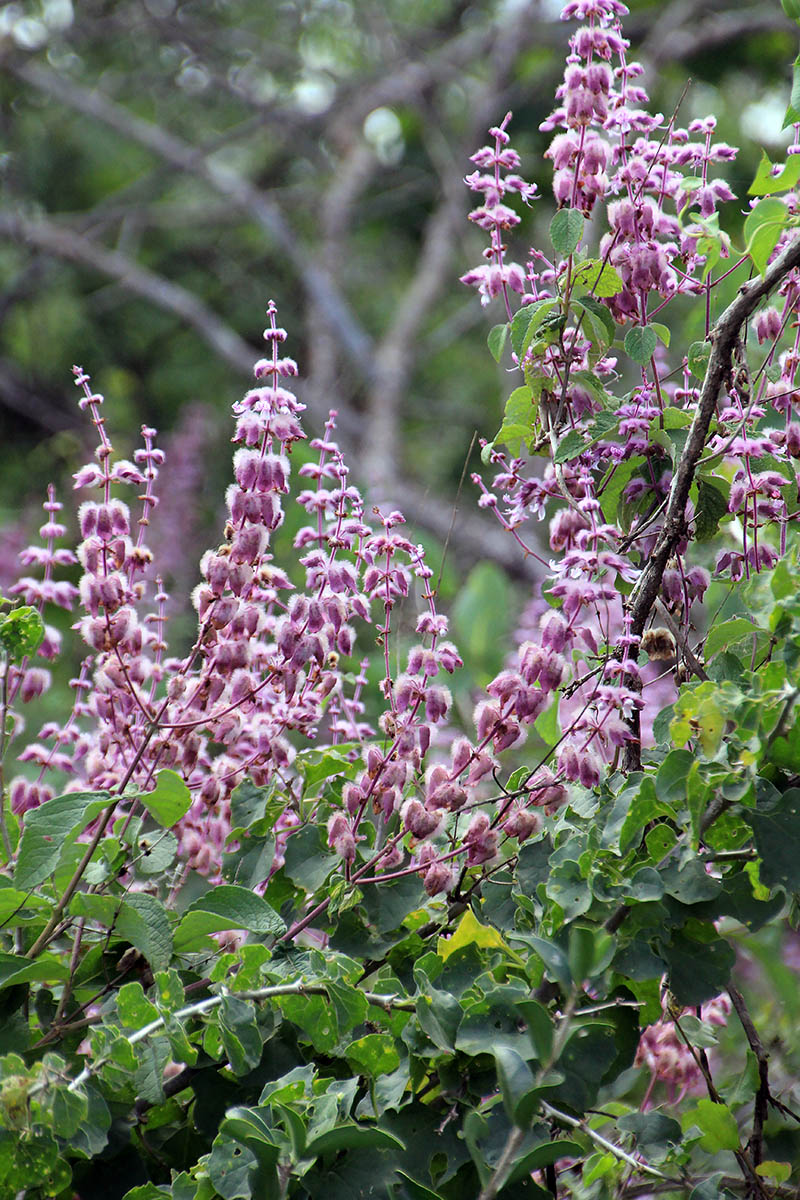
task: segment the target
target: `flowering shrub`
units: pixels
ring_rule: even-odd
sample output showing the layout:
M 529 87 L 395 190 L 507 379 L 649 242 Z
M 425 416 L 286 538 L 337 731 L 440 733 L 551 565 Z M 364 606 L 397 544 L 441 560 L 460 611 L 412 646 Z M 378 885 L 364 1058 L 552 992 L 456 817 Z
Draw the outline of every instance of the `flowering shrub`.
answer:
M 0 611 L 4 785 L 0 992 L 6 1018 L 0 1114 L 0 1177 L 7 1195 L 247 1200 L 251 1196 L 491 1197 L 622 1193 L 783 1195 L 798 1149 L 795 1043 L 768 1050 L 736 977 L 760 969 L 786 1000 L 777 939 L 800 884 L 800 749 L 793 725 L 800 685 L 800 601 L 796 598 L 799 426 L 795 420 L 800 244 L 795 232 L 800 141 L 781 169 L 764 160 L 754 183 L 742 254 L 719 228 L 719 206 L 734 196 L 715 170 L 735 157 L 708 118 L 687 125 L 652 114 L 618 22 L 627 10 L 618 0 L 570 0 L 562 16 L 578 20 L 554 114 L 552 251 L 514 261 L 505 240 L 522 221 L 512 202 L 534 202 L 504 119 L 473 158 L 474 223 L 490 235 L 484 263 L 462 277 L 504 318 L 489 334 L 489 351 L 519 376 L 494 443 L 484 445 L 480 500 L 543 569 L 542 595 L 529 606 L 526 635 L 460 728 L 446 681 L 463 665 L 437 601 L 432 569 L 395 512 L 368 511 L 335 442 L 335 412 L 291 481 L 293 450 L 306 436 L 274 303 L 253 387 L 235 407 L 233 476 L 220 544 L 203 555 L 193 596 L 198 631 L 188 653 L 170 655 L 167 594 L 147 542 L 163 456 L 148 426 L 132 462 L 118 458 L 88 374 L 75 367 L 75 385 L 99 440 L 92 461 L 78 471 L 80 545 L 68 551 L 52 488 L 41 533 Z M 60 635 L 45 621 L 52 605 L 72 611 L 85 654 L 71 712 L 29 737 L 21 713 L 46 690 Z M 303 509 L 295 565 L 280 566 L 281 530 L 289 504 Z M 368 723 L 366 641 L 379 647 L 378 723 Z M 679 346 L 678 303 L 701 310 L 704 340 Z M 415 643 L 398 638 L 399 612 L 416 606 Z M 551 560 L 526 525 L 547 518 Z

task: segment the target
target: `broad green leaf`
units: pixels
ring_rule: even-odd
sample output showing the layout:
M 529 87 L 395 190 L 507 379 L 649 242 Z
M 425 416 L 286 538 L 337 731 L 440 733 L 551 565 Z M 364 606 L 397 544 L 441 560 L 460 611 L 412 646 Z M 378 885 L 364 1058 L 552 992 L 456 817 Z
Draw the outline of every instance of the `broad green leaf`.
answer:
M 146 793 L 140 793 L 139 799 L 150 814 L 163 828 L 172 828 L 185 814 L 191 805 L 191 795 L 185 782 L 175 771 L 164 769 L 157 772 L 155 789 Z
M 746 243 L 746 251 L 750 256 L 759 272 L 763 275 L 776 244 L 789 219 L 788 211 L 783 201 L 776 197 L 768 197 L 759 201 L 745 219 L 744 232 Z
M 745 819 L 752 828 L 756 847 L 760 857 L 759 870 L 760 881 L 769 888 L 784 887 L 789 894 L 800 889 L 800 789 L 792 788 L 784 794 L 778 807 L 770 811 L 749 810 L 744 813 Z
M 400 1058 L 394 1039 L 389 1034 L 377 1033 L 369 1033 L 353 1041 L 346 1047 L 345 1055 L 356 1072 L 372 1077 L 388 1074 L 395 1070 L 399 1064 Z
M 265 900 L 248 889 L 235 885 L 223 884 L 211 888 L 192 904 L 182 918 L 175 933 L 175 950 L 183 952 L 206 937 L 210 933 L 233 929 L 243 929 L 265 936 L 277 937 L 285 931 L 285 923 Z
M 768 1179 L 777 1185 L 781 1185 L 790 1179 L 792 1172 L 792 1165 L 788 1162 L 772 1160 L 765 1160 L 758 1165 L 755 1169 L 757 1175 L 762 1178 Z
M 492 328 L 488 335 L 487 342 L 490 352 L 495 361 L 499 363 L 505 347 L 509 332 L 509 327 L 508 323 L 503 323 Z
M 53 902 L 46 897 L 28 893 L 11 887 L 0 887 L 0 926 L 5 929 L 28 924 L 37 917 L 44 920 L 53 906 Z
M 363 1148 L 376 1150 L 385 1149 L 406 1149 L 403 1141 L 387 1130 L 372 1126 L 356 1124 L 352 1122 L 340 1122 L 336 1127 L 325 1132 L 310 1141 L 306 1147 L 305 1157 L 318 1157 L 324 1154 L 336 1153 L 342 1150 Z
M 289 836 L 286 844 L 284 872 L 292 882 L 312 893 L 318 890 L 335 868 L 342 862 L 328 847 L 324 834 L 324 829 L 316 825 L 308 824 Z
M 121 905 L 119 914 L 116 920 L 116 931 L 145 957 L 153 971 L 166 969 L 172 956 L 172 934 L 167 912 L 162 902 L 147 893 L 129 892 Z
M 710 1153 L 715 1154 L 722 1150 L 738 1150 L 740 1144 L 736 1120 L 727 1105 L 704 1098 L 699 1100 L 695 1108 L 684 1113 L 680 1119 L 684 1133 L 694 1125 L 702 1131 L 704 1136 L 700 1140 L 701 1147 Z
M 510 336 L 514 353 L 519 359 L 523 356 L 526 337 L 530 344 L 529 331 L 534 328 L 560 305 L 559 299 L 542 299 L 525 306 L 515 313 L 510 326 Z
M 629 357 L 640 366 L 645 366 L 649 363 L 656 348 L 658 339 L 656 331 L 649 325 L 635 326 L 628 331 L 624 340 L 624 348 Z
M 108 806 L 110 793 L 103 791 L 93 792 L 78 792 L 55 797 L 25 814 L 22 835 L 14 877 L 15 885 L 22 890 L 33 889 L 43 882 L 56 868 L 66 841 L 84 828 Z
M 676 749 L 669 752 L 659 768 L 655 780 L 655 786 L 656 794 L 660 800 L 675 809 L 683 803 L 686 798 L 686 783 L 688 774 L 694 761 L 694 755 L 684 749 Z
M 490 926 L 484 925 L 479 922 L 471 909 L 466 909 L 452 936 L 438 938 L 437 951 L 440 958 L 445 961 L 454 953 L 465 946 L 474 945 L 482 949 L 499 949 L 507 956 L 519 962 L 521 961 L 509 947 L 497 930 Z
M 0 953 L 0 989 L 25 982 L 38 981 L 59 982 L 69 977 L 69 965 L 54 956 L 42 955 L 33 960 L 10 954 Z
M 553 461 L 557 464 L 565 463 L 575 458 L 589 447 L 581 431 L 573 429 L 567 432 L 560 440 L 555 452 Z
M 530 1037 L 538 1060 L 544 1064 L 548 1062 L 552 1053 L 554 1029 L 552 1018 L 546 1008 L 538 1001 L 534 999 L 519 1001 L 517 1006 L 528 1027 L 528 1033 Z
M 583 234 L 585 221 L 583 214 L 578 209 L 560 208 L 552 218 L 549 229 L 550 238 L 557 255 L 562 258 L 572 255 L 577 248 Z
M 119 990 L 116 999 L 119 1017 L 123 1024 L 131 1029 L 137 1030 L 149 1024 L 159 1018 L 158 1009 L 145 997 L 142 985 L 137 981 L 124 984 Z
M 623 290 L 624 283 L 620 275 L 608 262 L 604 263 L 597 260 L 589 260 L 576 269 L 573 278 L 575 287 L 585 288 L 589 293 L 601 298 L 607 298 L 617 294 Z
M 458 1000 L 449 993 L 435 988 L 429 984 L 416 1001 L 416 1013 L 421 1028 L 438 1048 L 447 1052 L 454 1049 L 457 1030 L 463 1015 L 462 1007 Z
M 671 334 L 669 327 L 663 324 L 655 322 L 651 322 L 649 326 L 656 334 L 658 338 L 667 348 L 670 346 Z
M 531 947 L 541 958 L 550 976 L 568 990 L 572 987 L 573 981 L 567 957 L 561 948 L 543 938 L 533 934 L 518 932 L 509 932 L 509 937 L 514 941 L 519 941 Z
M 678 1003 L 685 1006 L 698 1005 L 720 994 L 727 985 L 735 960 L 735 951 L 727 941 L 717 936 L 713 926 L 701 927 L 697 922 L 690 922 L 703 937 L 688 937 L 686 931 L 674 930 L 670 942 L 660 942 L 658 949 L 668 966 L 668 985 Z
M 258 1066 L 260 1062 L 263 1048 L 263 1041 L 257 1025 L 254 1004 L 230 995 L 224 995 L 219 1011 L 219 1023 L 224 1049 L 235 1075 L 244 1075 Z
M 505 1046 L 498 1046 L 494 1052 L 499 1084 L 504 1106 L 510 1121 L 514 1121 L 518 1103 L 534 1086 L 534 1076 L 525 1059 L 512 1048 Z
M 637 1148 L 647 1160 L 658 1162 L 663 1160 L 668 1154 L 671 1147 L 680 1145 L 682 1133 L 680 1123 L 660 1112 L 649 1112 L 633 1112 L 618 1118 L 617 1125 L 622 1130 L 633 1134 Z
M 762 196 L 769 195 L 794 189 L 800 179 L 800 155 L 791 155 L 777 174 L 773 174 L 774 166 L 765 151 L 762 151 L 762 158 L 755 177 L 748 191 L 748 195 Z
M 741 617 L 736 617 L 717 624 L 712 625 L 706 638 L 704 650 L 706 660 L 710 659 L 721 650 L 727 649 L 743 638 L 762 631 L 759 626 L 749 618 Z

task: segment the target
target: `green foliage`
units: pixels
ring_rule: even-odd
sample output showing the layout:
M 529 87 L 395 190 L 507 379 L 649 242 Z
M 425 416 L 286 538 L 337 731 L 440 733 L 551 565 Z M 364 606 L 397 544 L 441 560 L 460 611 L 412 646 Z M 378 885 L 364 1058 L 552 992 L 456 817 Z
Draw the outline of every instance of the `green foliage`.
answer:
M 658 1108 L 640 1109 L 647 1078 L 632 1068 L 641 1028 L 661 1018 L 660 985 L 665 976 L 675 1014 L 726 991 L 742 938 L 775 922 L 799 888 L 800 792 L 772 752 L 781 738 L 790 762 L 795 738 L 787 703 L 800 685 L 800 660 L 786 653 L 800 633 L 800 600 L 784 596 L 780 574 L 767 585 L 757 578 L 740 593 L 741 615 L 719 624 L 705 642 L 710 669 L 772 624 L 779 606 L 790 618 L 769 656 L 719 683 L 689 683 L 660 726 L 666 740 L 638 775 L 610 777 L 584 816 L 578 804 L 549 819 L 539 837 L 520 847 L 508 842 L 500 864 L 470 869 L 449 901 L 428 899 L 414 874 L 392 884 L 356 886 L 340 876 L 338 859 L 310 823 L 288 842 L 285 864 L 271 876 L 263 897 L 236 883 L 207 888 L 180 912 L 162 895 L 124 891 L 100 870 L 100 889 L 77 891 L 72 911 L 84 922 L 77 957 L 66 940 L 43 953 L 29 953 L 55 902 L 63 846 L 104 808 L 104 795 L 57 797 L 28 816 L 15 886 L 0 887 L 1 912 L 19 918 L 24 943 L 0 962 L 5 1017 L 17 1031 L 17 1048 L 3 1059 L 1 1185 L 33 1197 L 66 1197 L 114 1176 L 108 1197 L 202 1200 L 381 1194 L 449 1199 L 476 1194 L 501 1170 L 507 1195 L 539 1195 L 549 1163 L 570 1159 L 582 1164 L 583 1178 L 614 1188 L 636 1160 L 680 1196 L 686 1179 L 705 1180 L 716 1163 L 730 1171 L 759 1075 L 715 1069 L 716 1094 L 674 1110 L 660 1093 Z M 270 844 L 269 794 L 246 783 L 233 801 L 239 833 L 252 851 Z M 347 751 L 307 760 L 307 781 L 324 809 L 334 796 Z M 680 1032 L 698 1051 L 717 1044 L 715 1028 L 684 1011 Z M 175 786 L 162 772 L 149 808 L 160 821 Z M 788 1167 L 779 1141 L 761 1177 L 785 1181 Z M 293 932 L 311 910 L 318 933 L 304 945 Z M 241 862 L 241 847 L 232 841 L 228 857 Z M 99 841 L 92 864 L 108 858 Z

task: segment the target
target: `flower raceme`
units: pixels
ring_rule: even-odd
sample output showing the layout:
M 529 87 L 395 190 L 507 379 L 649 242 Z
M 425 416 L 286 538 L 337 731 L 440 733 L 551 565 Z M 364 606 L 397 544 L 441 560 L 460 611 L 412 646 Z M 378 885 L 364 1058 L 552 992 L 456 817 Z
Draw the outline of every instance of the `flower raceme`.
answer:
M 234 407 L 233 481 L 226 493 L 227 518 L 222 543 L 204 553 L 192 599 L 198 620 L 197 636 L 187 655 L 170 656 L 167 637 L 169 600 L 146 540 L 164 457 L 149 426 L 132 461 L 117 459 L 106 427 L 102 396 L 92 391 L 88 375 L 76 367 L 75 380 L 99 438 L 93 460 L 75 474 L 75 489 L 90 495 L 77 509 L 81 539 L 76 555 L 53 546 L 66 530 L 53 519 L 60 506 L 50 494 L 44 548 L 25 551 L 23 561 L 43 567 L 43 579 L 21 579 L 14 592 L 40 607 L 51 601 L 82 610 L 74 626 L 89 651 L 75 686 L 74 708 L 64 724 L 49 723 L 19 756 L 39 770 L 35 779 L 20 775 L 11 782 L 12 807 L 20 816 L 54 794 L 54 778 L 68 777 L 62 792 L 96 789 L 148 791 L 161 768 L 178 772 L 190 789 L 192 805 L 177 826 L 183 871 L 196 870 L 216 881 L 231 828 L 231 795 L 242 779 L 279 789 L 284 805 L 276 823 L 276 852 L 263 881 L 281 864 L 289 837 L 317 814 L 303 803 L 303 775 L 296 762 L 299 747 L 315 744 L 345 747 L 353 766 L 339 805 L 326 819 L 328 842 L 350 872 L 368 828 L 375 878 L 420 872 L 431 895 L 454 887 L 460 869 L 493 862 L 510 838 L 512 846 L 539 829 L 538 808 L 553 813 L 568 797 L 561 777 L 543 766 L 512 795 L 489 801 L 489 782 L 503 752 L 524 742 L 525 734 L 561 683 L 567 667 L 557 650 L 522 645 L 515 668 L 500 672 L 476 707 L 474 737 L 446 735 L 452 694 L 442 681 L 463 665 L 436 600 L 423 550 L 406 537 L 399 512 L 367 514 L 334 439 L 335 412 L 319 438 L 311 439 L 294 501 L 306 515 L 293 541 L 302 574 L 299 586 L 273 556 L 291 494 L 293 450 L 306 436 L 301 424 L 303 407 L 289 387 L 298 365 L 282 352 L 286 336 L 270 303 L 266 356 L 255 365 L 256 385 Z M 365 719 L 366 661 L 357 661 L 357 628 L 371 623 L 383 650 L 382 711 L 378 736 Z M 403 671 L 392 670 L 393 616 L 417 584 L 422 605 Z M 47 687 L 47 673 L 36 664 L 15 673 L 10 694 L 25 703 Z M 53 580 L 53 568 L 78 561 L 82 571 L 78 587 Z M 118 815 L 131 815 L 136 801 L 122 794 Z M 38 653 L 54 654 L 57 640 L 51 631 Z
M 640 662 L 641 634 L 625 604 L 662 533 L 677 453 L 698 406 L 699 390 L 691 381 L 704 372 L 686 357 L 669 360 L 667 328 L 655 322 L 677 296 L 695 297 L 705 308 L 705 333 L 710 334 L 713 290 L 729 272 L 712 273 L 730 254 L 729 239 L 718 229 L 719 206 L 734 197 L 728 183 L 713 172 L 735 159 L 736 149 L 715 139 L 716 120 L 710 116 L 679 127 L 677 118 L 648 113 L 641 66 L 630 59 L 619 21 L 628 9 L 616 0 L 587 0 L 565 5 L 561 19 L 583 22 L 573 35 L 556 107 L 540 128 L 554 135 L 545 156 L 554 164 L 553 193 L 559 210 L 551 228 L 555 257 L 530 249 L 524 287 L 502 234 L 515 231 L 520 221 L 506 211 L 509 192 L 528 202 L 534 191 L 515 173 L 513 188 L 494 187 L 502 203 L 492 220 L 492 206 L 478 207 L 469 217 L 489 234 L 488 266 L 465 274 L 461 282 L 478 287 L 482 305 L 501 296 L 508 325 L 494 329 L 489 344 L 498 360 L 510 335 L 513 362 L 522 377 L 495 442 L 484 446 L 482 459 L 496 470 L 491 486 L 475 475 L 481 498 L 525 551 L 543 564 L 543 603 L 533 602 L 541 628 L 527 627 L 525 636 L 562 655 L 566 666 L 557 686 L 562 739 L 556 760 L 561 777 L 592 787 L 630 742 L 638 744 L 658 711 L 674 697 L 675 669 L 694 659 L 688 644 L 704 626 L 699 614 L 710 573 L 691 558 L 693 535 L 711 536 L 726 512 L 736 521 L 741 544 L 719 551 L 715 573 L 735 580 L 774 566 L 784 549 L 800 434 L 793 418 L 793 381 L 800 355 L 797 270 L 789 271 L 778 289 L 783 305 L 769 305 L 756 316 L 754 328 L 759 343 L 769 343 L 767 360 L 752 382 L 743 359 L 726 381 L 726 394 L 683 517 L 685 529 L 663 574 L 651 622 L 669 625 L 672 653 Z M 472 159 L 502 182 L 504 170 L 521 170 L 511 143 L 509 114 Z M 549 561 L 525 532 L 526 523 L 549 517 Z M 466 184 L 483 197 L 491 188 L 480 170 L 466 177 Z M 588 257 L 588 216 L 598 228 L 597 258 Z M 610 346 L 618 331 L 624 338 L 624 360 Z M 791 325 L 791 348 L 779 352 L 777 345 Z M 781 253 L 791 233 L 779 237 L 772 256 Z M 784 200 L 789 214 L 797 207 L 791 191 Z M 536 469 L 537 453 L 548 458 L 543 471 Z M 611 393 L 624 376 L 625 396 Z

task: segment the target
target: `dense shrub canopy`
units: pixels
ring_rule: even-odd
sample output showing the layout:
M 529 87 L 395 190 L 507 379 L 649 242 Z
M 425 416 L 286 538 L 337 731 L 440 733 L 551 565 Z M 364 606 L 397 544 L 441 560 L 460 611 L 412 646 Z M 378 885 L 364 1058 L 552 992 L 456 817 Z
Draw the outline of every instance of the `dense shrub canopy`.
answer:
M 555 207 L 545 240 L 518 243 L 525 210 L 550 203 L 515 148 L 511 113 L 492 126 L 465 179 L 486 244 L 481 262 L 461 275 L 495 316 L 487 351 L 513 383 L 496 436 L 480 441 L 479 506 L 541 579 L 512 642 L 466 667 L 440 596 L 441 572 L 392 505 L 366 503 L 339 444 L 336 411 L 309 437 L 292 340 L 271 300 L 251 388 L 233 406 L 233 467 L 223 527 L 199 561 L 191 642 L 172 630 L 169 562 L 184 528 L 186 493 L 162 489 L 164 453 L 150 424 L 126 457 L 87 370 L 73 367 L 79 409 L 95 445 L 75 476 L 78 539 L 71 550 L 56 488 L 48 489 L 45 522 L 0 605 L 2 764 L 0 1195 L 25 1197 L 232 1200 L 266 1197 L 663 1196 L 790 1196 L 799 1154 L 796 899 L 800 886 L 800 600 L 797 596 L 800 428 L 796 418 L 800 288 L 800 82 L 784 119 L 795 140 L 779 166 L 764 155 L 748 192 L 743 230 L 726 231 L 719 213 L 734 197 L 736 149 L 718 135 L 716 118 L 655 114 L 621 23 L 628 10 L 619 0 L 569 0 L 568 58 L 553 112 L 541 115 Z M 490 573 L 454 605 L 497 641 L 497 600 Z M 82 647 L 69 707 L 49 684 L 65 638 Z

